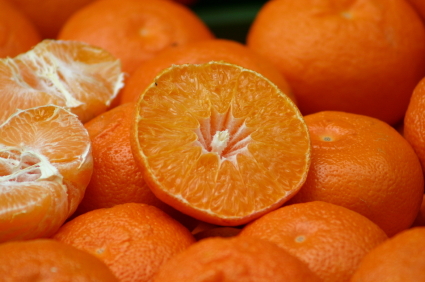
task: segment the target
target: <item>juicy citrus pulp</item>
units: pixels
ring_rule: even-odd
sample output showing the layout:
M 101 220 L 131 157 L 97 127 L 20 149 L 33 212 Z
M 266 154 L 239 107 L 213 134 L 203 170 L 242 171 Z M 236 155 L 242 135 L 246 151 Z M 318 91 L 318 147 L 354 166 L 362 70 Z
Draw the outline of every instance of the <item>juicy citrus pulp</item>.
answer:
M 20 111 L 11 116 L 5 123 L 0 126 L 0 242 L 12 239 L 28 239 L 48 236 L 55 232 L 66 219 L 76 208 L 83 196 L 85 188 L 89 182 L 93 167 L 92 162 L 90 139 L 87 132 L 77 116 L 58 106 L 48 105 Z
M 197 65 L 191 64 L 173 66 L 162 72 L 140 97 L 137 105 L 135 122 L 131 139 L 133 150 L 136 160 L 144 171 L 145 180 L 158 198 L 179 210 L 199 219 L 215 224 L 228 225 L 237 225 L 245 223 L 279 206 L 296 193 L 305 180 L 310 162 L 310 143 L 308 131 L 302 116 L 292 101 L 267 79 L 255 72 L 238 66 L 221 62 L 211 62 Z

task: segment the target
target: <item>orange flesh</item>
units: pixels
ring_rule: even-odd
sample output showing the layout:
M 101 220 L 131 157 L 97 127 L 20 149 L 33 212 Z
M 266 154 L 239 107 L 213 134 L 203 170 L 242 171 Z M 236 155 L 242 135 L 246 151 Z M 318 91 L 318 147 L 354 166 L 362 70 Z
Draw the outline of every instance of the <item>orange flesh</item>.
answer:
M 88 135 L 78 118 L 62 108 L 51 106 L 45 106 L 18 112 L 5 122 L 0 128 L 0 242 L 12 239 L 27 239 L 47 236 L 54 233 L 76 207 L 77 198 L 82 198 L 85 186 L 90 179 L 84 175 L 90 170 L 91 157 L 90 152 L 90 145 Z
M 194 216 L 213 223 L 233 225 L 243 223 L 281 205 L 296 192 L 305 180 L 309 164 L 310 146 L 308 132 L 302 117 L 295 105 L 270 82 L 254 72 L 225 63 L 175 66 L 161 75 L 139 100 L 136 134 L 137 144 L 151 189 L 160 199 Z

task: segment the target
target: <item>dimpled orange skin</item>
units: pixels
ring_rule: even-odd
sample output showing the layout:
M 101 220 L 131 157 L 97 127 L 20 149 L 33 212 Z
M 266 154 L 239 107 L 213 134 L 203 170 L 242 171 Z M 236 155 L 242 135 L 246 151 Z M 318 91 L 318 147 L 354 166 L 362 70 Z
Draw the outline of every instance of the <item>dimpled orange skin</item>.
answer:
M 96 282 L 117 282 L 119 281 L 102 261 L 90 254 L 68 245 L 51 239 L 35 239 L 31 240 L 7 242 L 0 244 L 0 273 L 1 281 L 6 282 L 57 282 L 61 281 Z
M 306 181 L 298 193 L 289 202 L 296 203 L 318 200 L 340 205 L 360 213 L 379 225 L 389 237 L 409 227 L 415 219 L 421 205 L 424 186 L 424 182 L 421 167 L 417 156 L 408 142 L 392 127 L 380 120 L 365 116 L 341 112 L 334 112 L 328 111 L 305 116 L 305 120 L 309 128 L 312 146 L 312 160 L 308 176 Z
M 88 212 L 75 218 L 63 225 L 53 237 L 53 239 L 66 243 L 95 255 L 108 265 L 114 274 L 123 282 L 140 282 L 149 281 L 163 263 L 195 242 L 195 239 L 188 229 L 161 210 L 153 206 L 137 203 L 128 203 L 115 206 L 111 208 L 99 209 Z
M 360 264 L 359 267 L 353 276 L 350 282 L 371 282 L 373 281 L 388 282 L 425 281 L 425 227 L 416 227 L 401 232 L 375 248 L 366 255 Z
M 259 281 L 266 282 L 283 281 L 302 282 L 307 281 L 312 282 L 321 281 L 306 265 L 298 259 L 274 244 L 270 242 L 256 238 L 244 237 L 222 238 L 216 237 L 214 238 L 204 239 L 194 244 L 165 263 L 158 273 L 154 278 L 153 282 L 164 282 L 168 281 L 181 282 L 191 281 L 192 282 L 208 282 L 237 281 L 252 282 Z
M 143 63 L 127 78 L 126 83 L 120 94 L 121 103 L 136 101 L 146 88 L 153 82 L 155 77 L 164 69 L 168 68 L 173 64 L 182 64 L 191 63 L 195 64 L 206 63 L 210 61 L 223 61 L 234 64 L 259 72 L 275 84 L 296 103 L 295 98 L 289 85 L 286 80 L 275 66 L 265 58 L 238 42 L 225 39 L 211 39 L 188 43 L 183 46 L 170 47 L 160 52 L 153 58 Z
M 425 20 L 425 1 L 419 0 L 409 0 L 406 2 L 410 2 L 411 4 L 421 17 Z
M 59 39 L 83 41 L 106 49 L 121 60 L 124 71 L 131 74 L 140 63 L 155 56 L 159 51 L 169 46 L 185 44 L 189 42 L 213 38 L 214 36 L 207 26 L 197 15 L 184 5 L 168 0 L 145 1 L 131 0 L 104 0 L 93 2 L 72 15 L 63 26 L 58 36 Z
M 372 116 L 393 124 L 402 120 L 414 87 L 425 74 L 425 27 L 419 16 L 405 0 L 378 1 L 362 0 L 296 0 L 281 0 L 277 1 L 267 1 L 256 17 L 250 28 L 247 38 L 247 46 L 267 57 L 277 65 L 289 83 L 297 99 L 299 108 L 304 115 L 326 110 L 343 111 Z
M 310 269 L 315 273 L 325 282 L 339 282 L 348 281 L 358 266 L 362 258 L 371 250 L 383 242 L 388 238 L 383 230 L 367 218 L 355 212 L 340 206 L 319 201 L 288 205 L 267 214 L 244 227 L 238 236 L 245 236 L 261 238 L 271 241 L 308 264 Z

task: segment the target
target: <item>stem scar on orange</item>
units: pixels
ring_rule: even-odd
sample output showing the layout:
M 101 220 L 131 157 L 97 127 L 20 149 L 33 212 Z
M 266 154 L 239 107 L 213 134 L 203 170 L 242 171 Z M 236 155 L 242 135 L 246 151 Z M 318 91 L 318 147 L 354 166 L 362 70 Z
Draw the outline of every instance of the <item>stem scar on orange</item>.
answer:
M 132 151 L 149 187 L 158 198 L 184 213 L 209 223 L 228 226 L 244 224 L 270 211 L 279 207 L 296 193 L 305 181 L 310 163 L 310 140 L 308 130 L 303 118 L 295 104 L 272 83 L 260 74 L 233 64 L 212 61 L 204 64 L 193 64 L 175 65 L 163 71 L 138 99 L 131 137 Z

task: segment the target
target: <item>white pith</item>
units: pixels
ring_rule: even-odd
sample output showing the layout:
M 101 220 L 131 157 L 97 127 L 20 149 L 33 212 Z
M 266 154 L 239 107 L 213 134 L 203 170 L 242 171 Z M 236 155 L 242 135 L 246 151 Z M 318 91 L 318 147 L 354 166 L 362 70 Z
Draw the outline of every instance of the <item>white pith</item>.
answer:
M 248 145 L 251 140 L 250 135 L 253 131 L 246 126 L 244 120 L 233 117 L 230 109 L 227 113 L 219 113 L 212 111 L 210 118 L 204 119 L 199 119 L 199 128 L 195 130 L 198 140 L 196 141 L 196 145 L 201 146 L 203 150 L 203 154 L 210 153 L 215 153 L 219 156 L 220 162 L 227 160 L 233 163 L 237 168 L 237 154 L 248 153 Z

